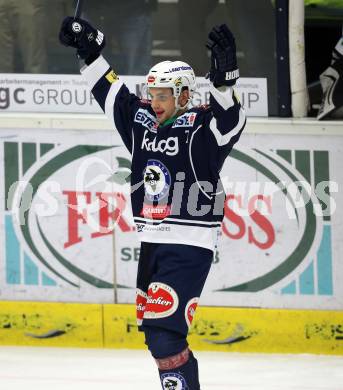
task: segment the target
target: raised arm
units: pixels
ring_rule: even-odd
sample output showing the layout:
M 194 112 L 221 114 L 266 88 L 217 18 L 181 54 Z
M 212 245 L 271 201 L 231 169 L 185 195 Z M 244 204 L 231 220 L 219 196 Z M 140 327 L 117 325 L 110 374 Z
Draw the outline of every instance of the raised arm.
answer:
M 105 35 L 99 30 L 90 25 L 87 21 L 79 18 L 70 17 L 66 17 L 62 24 L 59 36 L 61 43 L 66 46 L 77 48 L 77 56 L 85 61 L 85 66 L 81 69 L 81 73 L 87 81 L 93 95 L 103 111 L 118 131 L 127 149 L 131 152 L 132 148 L 132 124 L 134 119 L 134 115 L 138 108 L 139 102 L 139 98 L 135 95 L 130 93 L 127 88 L 118 77 L 104 58 L 102 57 L 101 52 L 105 46 L 106 42 Z
M 245 125 L 246 121 L 245 113 L 238 100 L 234 90 L 234 86 L 239 76 L 239 71 L 237 65 L 235 40 L 233 35 L 226 25 L 223 25 L 214 27 L 209 34 L 209 40 L 206 46 L 211 52 L 211 68 L 208 76 L 211 82 L 210 93 L 210 104 L 213 116 L 210 120 L 209 127 L 213 134 L 220 149 L 220 159 L 224 160 L 231 150 L 233 146 L 238 140 Z

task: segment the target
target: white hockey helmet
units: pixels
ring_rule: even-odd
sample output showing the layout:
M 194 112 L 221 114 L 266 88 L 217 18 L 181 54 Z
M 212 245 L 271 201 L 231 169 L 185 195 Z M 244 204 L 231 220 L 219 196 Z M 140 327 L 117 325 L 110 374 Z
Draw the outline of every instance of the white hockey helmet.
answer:
M 146 82 L 147 88 L 172 88 L 174 97 L 175 97 L 176 107 L 181 108 L 186 107 L 178 107 L 178 99 L 184 87 L 187 87 L 189 91 L 189 99 L 186 105 L 188 104 L 191 99 L 196 88 L 196 80 L 194 72 L 191 66 L 184 62 L 180 61 L 164 61 L 159 63 L 158 63 L 151 68 L 146 78 Z

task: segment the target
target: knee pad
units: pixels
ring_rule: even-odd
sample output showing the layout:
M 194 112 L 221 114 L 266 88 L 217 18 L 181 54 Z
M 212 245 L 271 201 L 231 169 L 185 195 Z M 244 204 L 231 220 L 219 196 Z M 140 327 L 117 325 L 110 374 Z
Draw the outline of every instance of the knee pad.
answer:
M 169 357 L 175 355 L 179 354 L 187 348 L 188 344 L 186 340 L 186 336 L 176 332 L 161 328 L 156 327 L 144 326 L 145 339 L 145 343 L 148 347 L 152 355 L 156 359 L 161 359 Z

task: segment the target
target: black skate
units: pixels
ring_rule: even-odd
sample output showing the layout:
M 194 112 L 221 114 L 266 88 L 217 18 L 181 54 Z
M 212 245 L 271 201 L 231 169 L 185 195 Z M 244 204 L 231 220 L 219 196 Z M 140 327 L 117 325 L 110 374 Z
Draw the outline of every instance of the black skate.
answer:
M 320 81 L 323 92 L 323 97 L 321 105 L 318 112 L 317 119 L 320 120 L 332 118 L 343 118 L 343 56 L 337 60 L 324 71 L 320 76 Z

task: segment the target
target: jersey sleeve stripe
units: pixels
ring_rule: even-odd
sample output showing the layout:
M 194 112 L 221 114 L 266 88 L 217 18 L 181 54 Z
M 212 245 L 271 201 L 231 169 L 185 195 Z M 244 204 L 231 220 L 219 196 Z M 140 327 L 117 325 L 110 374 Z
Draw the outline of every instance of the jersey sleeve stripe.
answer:
M 213 117 L 210 122 L 209 126 L 216 140 L 218 145 L 222 144 L 221 143 L 221 140 L 223 136 L 222 136 L 221 132 L 217 129 L 216 125 L 216 121 L 217 122 L 215 117 Z
M 220 90 L 214 87 L 212 83 L 211 82 L 210 88 L 210 92 L 219 105 L 226 111 L 227 110 L 235 105 L 235 102 L 233 98 L 233 88 L 225 86 L 223 87 L 219 87 L 222 89 Z
M 81 70 L 81 74 L 87 79 L 89 88 L 92 90 L 101 77 L 111 69 L 111 68 L 107 61 L 101 56 L 93 62 L 88 66 L 83 67 Z
M 231 138 L 235 136 L 237 134 L 244 128 L 245 122 L 246 117 L 244 111 L 241 107 L 239 111 L 238 123 L 231 129 L 225 134 L 221 134 L 223 133 L 217 128 L 217 121 L 215 117 L 212 118 L 209 125 L 210 129 L 212 132 L 219 146 L 222 146 L 230 142 Z
M 237 125 L 233 128 L 226 134 L 222 136 L 221 142 L 219 146 L 222 146 L 228 144 L 232 138 L 236 136 L 244 127 L 246 122 L 246 117 L 243 109 L 241 108 L 239 111 L 239 119 Z

